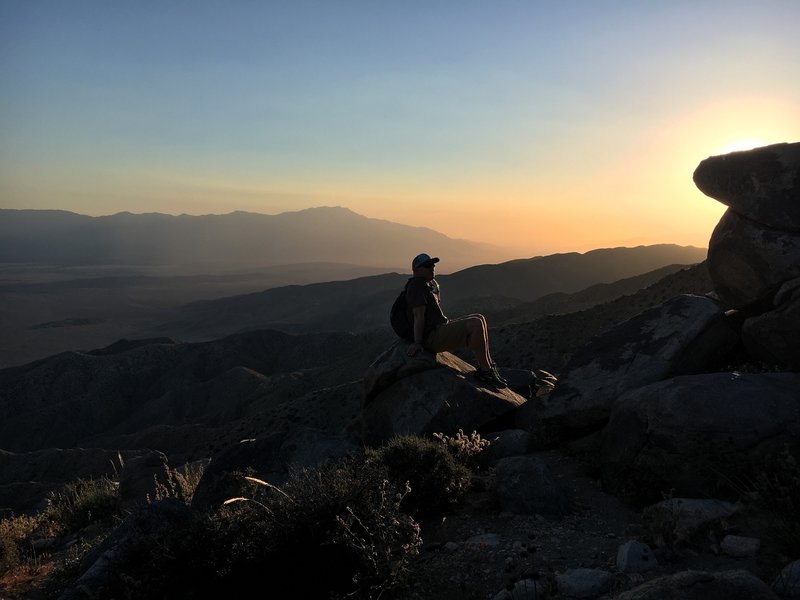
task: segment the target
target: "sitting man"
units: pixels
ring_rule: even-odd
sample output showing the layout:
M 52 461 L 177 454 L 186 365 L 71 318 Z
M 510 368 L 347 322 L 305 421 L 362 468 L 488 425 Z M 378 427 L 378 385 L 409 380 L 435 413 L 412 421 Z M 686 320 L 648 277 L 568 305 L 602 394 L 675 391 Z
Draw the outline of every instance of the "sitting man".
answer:
M 415 257 L 412 262 L 412 270 L 414 277 L 410 279 L 406 287 L 406 302 L 409 312 L 409 321 L 413 326 L 413 341 L 408 348 L 408 355 L 413 356 L 423 349 L 433 352 L 454 351 L 467 346 L 474 352 L 479 367 L 475 375 L 480 381 L 491 384 L 499 388 L 507 387 L 507 383 L 500 375 L 490 355 L 487 322 L 482 314 L 474 314 L 451 320 L 443 314 L 440 304 L 440 292 L 438 283 L 434 278 L 435 265 L 440 259 L 423 253 Z

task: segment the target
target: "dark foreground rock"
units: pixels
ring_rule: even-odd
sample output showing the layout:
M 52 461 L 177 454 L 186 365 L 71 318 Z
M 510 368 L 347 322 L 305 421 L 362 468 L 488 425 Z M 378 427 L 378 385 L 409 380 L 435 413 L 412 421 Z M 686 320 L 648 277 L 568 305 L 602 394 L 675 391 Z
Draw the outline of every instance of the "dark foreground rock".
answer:
M 717 294 L 726 307 L 742 308 L 769 301 L 783 282 L 800 276 L 800 232 L 789 232 L 768 227 L 750 220 L 729 209 L 723 216 L 715 228 L 710 238 L 707 265 Z
M 618 403 L 604 432 L 601 455 L 603 480 L 608 489 L 628 498 L 653 502 L 670 489 L 678 496 L 701 497 L 719 497 L 717 492 L 730 491 L 729 482 L 755 473 L 774 462 L 774 458 L 787 446 L 795 455 L 800 454 L 800 373 L 784 373 L 742 374 L 734 372 L 678 377 L 644 387 L 627 395 Z
M 772 365 L 779 365 L 789 370 L 800 370 L 800 277 L 783 283 L 773 301 L 774 308 L 757 316 L 745 320 L 742 327 L 742 341 L 750 356 L 757 361 Z
M 625 393 L 673 375 L 700 372 L 722 361 L 738 340 L 738 333 L 713 299 L 699 296 L 681 295 L 631 318 L 592 340 L 571 359 L 551 394 L 537 405 L 539 418 L 554 438 L 581 434 L 600 429 L 607 421 L 615 403 Z

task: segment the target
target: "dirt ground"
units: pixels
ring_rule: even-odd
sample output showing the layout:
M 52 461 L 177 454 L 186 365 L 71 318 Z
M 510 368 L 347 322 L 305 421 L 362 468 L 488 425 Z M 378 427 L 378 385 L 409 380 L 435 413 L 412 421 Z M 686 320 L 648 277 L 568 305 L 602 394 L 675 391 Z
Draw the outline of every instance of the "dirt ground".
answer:
M 465 502 L 446 518 L 422 523 L 423 548 L 415 561 L 409 598 L 416 600 L 430 599 L 451 600 L 490 600 L 514 581 L 531 578 L 540 580 L 549 597 L 557 598 L 555 576 L 567 570 L 581 567 L 607 570 L 615 575 L 608 598 L 652 578 L 689 569 L 715 571 L 744 568 L 769 583 L 789 557 L 778 556 L 767 542 L 757 557 L 745 559 L 723 556 L 712 539 L 680 556 L 669 555 L 654 547 L 660 566 L 644 574 L 620 574 L 615 567 L 618 547 L 629 539 L 644 539 L 640 513 L 602 491 L 599 482 L 586 475 L 580 461 L 559 451 L 549 451 L 540 455 L 561 482 L 570 500 L 572 512 L 560 520 L 550 520 L 538 515 L 518 515 L 500 512 L 491 500 L 492 476 L 490 472 L 478 477 Z M 741 520 L 735 532 L 744 535 L 758 534 L 753 525 Z

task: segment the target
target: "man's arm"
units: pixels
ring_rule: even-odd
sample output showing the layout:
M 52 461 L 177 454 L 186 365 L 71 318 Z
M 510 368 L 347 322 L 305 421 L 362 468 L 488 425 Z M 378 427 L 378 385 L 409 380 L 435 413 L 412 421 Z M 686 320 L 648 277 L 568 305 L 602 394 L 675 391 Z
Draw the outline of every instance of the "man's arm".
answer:
M 412 312 L 414 320 L 413 325 L 414 342 L 409 345 L 407 352 L 408 356 L 413 356 L 422 350 L 422 346 L 424 330 L 425 314 L 426 306 L 424 305 L 412 307 Z

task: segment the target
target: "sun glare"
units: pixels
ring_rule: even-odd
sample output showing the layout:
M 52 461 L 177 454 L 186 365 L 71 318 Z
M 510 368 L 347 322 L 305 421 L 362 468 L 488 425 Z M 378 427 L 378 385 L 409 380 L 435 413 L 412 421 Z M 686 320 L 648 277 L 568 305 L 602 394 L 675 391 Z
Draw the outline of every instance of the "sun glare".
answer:
M 768 145 L 768 142 L 758 139 L 741 139 L 729 143 L 721 147 L 715 154 L 720 155 L 727 154 L 733 152 L 748 150 L 763 146 Z

